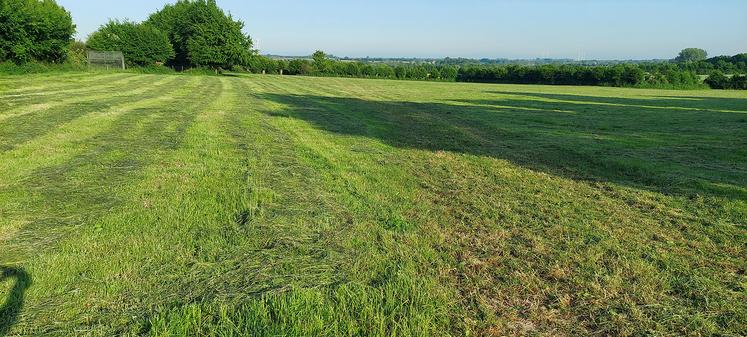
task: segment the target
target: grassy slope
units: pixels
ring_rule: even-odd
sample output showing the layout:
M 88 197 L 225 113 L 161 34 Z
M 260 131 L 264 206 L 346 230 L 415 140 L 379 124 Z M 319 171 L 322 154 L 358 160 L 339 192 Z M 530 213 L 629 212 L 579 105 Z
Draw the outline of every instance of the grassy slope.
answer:
M 747 187 L 747 94 L 727 91 L 668 91 L 603 88 L 462 84 L 295 77 L 254 76 L 246 78 L 103 74 L 96 75 L 67 74 L 0 78 L 0 312 L 0 334 L 142 334 L 373 335 L 470 335 L 703 334 L 743 335 L 747 333 Z

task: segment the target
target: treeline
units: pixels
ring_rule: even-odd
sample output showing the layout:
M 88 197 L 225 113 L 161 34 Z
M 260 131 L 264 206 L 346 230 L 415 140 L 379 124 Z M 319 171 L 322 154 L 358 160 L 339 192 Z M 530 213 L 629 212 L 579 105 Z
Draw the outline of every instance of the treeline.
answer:
M 742 53 L 732 56 L 718 56 L 702 60 L 691 62 L 681 62 L 677 63 L 681 69 L 695 72 L 702 75 L 709 75 L 715 71 L 718 71 L 727 74 L 747 74 L 747 53 Z
M 710 87 L 714 89 L 728 89 L 747 90 L 747 75 L 740 75 L 736 74 L 729 77 L 719 70 L 715 70 L 704 82 Z
M 620 64 L 636 64 L 656 62 L 656 63 L 665 62 L 668 60 L 586 60 L 545 58 L 525 59 L 516 59 L 498 58 L 494 59 L 486 58 L 477 59 L 467 58 L 455 58 L 448 57 L 431 61 L 439 65 L 455 65 L 459 66 L 474 65 L 518 65 L 537 66 L 550 64 L 555 65 L 568 64 L 586 66 L 610 66 Z
M 321 76 L 442 81 L 519 84 L 577 85 L 685 89 L 693 89 L 710 87 L 716 89 L 745 89 L 745 76 L 737 72 L 746 53 L 730 57 L 704 58 L 704 51 L 696 49 L 701 55 L 689 56 L 687 48 L 678 57 L 676 62 L 624 63 L 596 66 L 569 64 L 524 65 L 516 64 L 473 64 L 457 65 L 433 63 L 403 63 L 393 64 L 381 62 L 367 62 L 333 59 L 319 50 L 309 59 L 274 59 L 258 55 L 253 56 L 247 65 L 236 66 L 231 70 L 255 73 Z M 722 60 L 728 58 L 733 66 L 724 66 L 722 61 L 719 66 L 733 70 L 727 75 L 719 69 L 711 71 L 705 81 L 696 69 L 701 62 L 711 63 L 714 58 Z
M 660 87 L 692 88 L 702 86 L 700 79 L 695 73 L 681 70 L 674 66 L 663 66 L 657 69 L 646 71 L 641 66 L 633 64 L 621 64 L 613 66 L 544 65 L 540 66 L 523 66 L 519 65 L 497 66 L 467 66 L 460 68 L 457 80 L 468 82 L 506 83 L 519 84 L 540 84 L 601 86 Z
M 538 65 L 487 63 L 464 64 L 462 59 L 423 63 L 413 62 L 393 63 L 332 59 L 322 52 L 316 52 L 311 59 L 278 60 L 257 55 L 250 37 L 243 33 L 244 23 L 235 19 L 218 7 L 215 0 L 179 0 L 152 14 L 145 22 L 111 21 L 92 34 L 85 44 L 72 41 L 75 30 L 70 13 L 52 0 L 0 0 L 0 63 L 11 61 L 14 66 L 3 63 L 0 70 L 34 71 L 35 67 L 15 67 L 30 62 L 44 62 L 48 64 L 75 63 L 80 65 L 85 62 L 85 50 L 122 51 L 129 65 L 149 68 L 155 67 L 154 71 L 168 70 L 165 66 L 180 70 L 197 68 L 198 74 L 202 68 L 217 71 L 226 70 L 294 75 L 333 76 L 391 79 L 529 84 L 587 85 L 675 88 L 697 88 L 706 85 L 718 89 L 746 89 L 744 73 L 747 73 L 747 54 L 707 58 L 706 51 L 696 48 L 685 48 L 672 62 L 631 63 L 594 65 L 546 63 Z M 704 83 L 699 74 L 709 75 Z
M 250 65 L 233 69 L 255 73 L 295 75 L 328 76 L 447 81 L 517 84 L 542 84 L 608 86 L 687 88 L 696 88 L 704 86 L 699 77 L 693 71 L 684 71 L 672 64 L 663 64 L 644 67 L 634 64 L 621 64 L 610 66 L 555 65 L 551 64 L 539 66 L 511 65 L 468 65 L 462 66 L 423 64 L 407 64 L 391 65 L 383 63 L 369 63 L 331 60 L 322 52 L 316 52 L 311 60 L 300 59 L 288 60 L 276 60 L 260 56 L 253 57 Z
M 232 70 L 244 71 L 255 73 L 320 76 L 374 78 L 385 79 L 432 80 L 447 81 L 454 81 L 457 76 L 458 68 L 451 66 L 438 66 L 430 64 L 403 64 L 394 66 L 384 63 L 374 63 L 351 61 L 342 61 L 330 59 L 325 53 L 318 51 L 312 56 L 313 60 L 301 59 L 285 60 L 271 59 L 257 54 L 246 67 L 236 67 Z
M 732 56 L 719 56 L 707 58 L 707 54 L 704 50 L 695 48 L 687 48 L 675 58 L 670 60 L 637 61 L 633 60 L 628 61 L 614 60 L 584 60 L 580 61 L 567 59 L 534 59 L 530 60 L 490 59 L 447 58 L 431 61 L 438 65 L 470 66 L 479 65 L 526 65 L 530 66 L 555 65 L 606 66 L 612 66 L 622 64 L 636 64 L 641 66 L 645 70 L 652 66 L 657 67 L 663 65 L 667 65 L 674 66 L 681 70 L 694 72 L 700 75 L 709 75 L 714 71 L 718 70 L 726 74 L 747 74 L 747 53 L 743 53 Z M 429 62 L 432 60 L 420 60 Z

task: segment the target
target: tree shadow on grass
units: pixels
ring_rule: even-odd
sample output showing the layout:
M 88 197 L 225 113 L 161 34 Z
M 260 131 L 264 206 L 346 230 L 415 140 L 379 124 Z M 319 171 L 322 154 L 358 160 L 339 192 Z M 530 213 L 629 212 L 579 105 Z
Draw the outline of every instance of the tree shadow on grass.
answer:
M 266 112 L 271 115 L 302 119 L 323 130 L 339 134 L 370 137 L 396 147 L 440 151 L 449 151 L 504 159 L 521 166 L 577 180 L 606 181 L 663 193 L 689 196 L 706 195 L 747 201 L 747 114 L 725 111 L 734 109 L 741 101 L 721 101 L 716 98 L 704 105 L 690 105 L 691 100 L 674 98 L 631 99 L 584 96 L 517 93 L 512 92 L 513 97 L 499 96 L 494 99 L 477 99 L 432 103 L 363 100 L 358 98 L 276 94 L 257 94 L 262 98 L 282 104 L 286 109 Z M 554 97 L 555 101 L 537 100 Z
M 30 275 L 22 268 L 16 268 L 12 267 L 0 266 L 0 285 L 10 280 L 14 283 L 5 300 L 0 306 L 0 336 L 5 336 L 16 322 L 24 304 L 24 296 L 27 289 L 32 283 Z

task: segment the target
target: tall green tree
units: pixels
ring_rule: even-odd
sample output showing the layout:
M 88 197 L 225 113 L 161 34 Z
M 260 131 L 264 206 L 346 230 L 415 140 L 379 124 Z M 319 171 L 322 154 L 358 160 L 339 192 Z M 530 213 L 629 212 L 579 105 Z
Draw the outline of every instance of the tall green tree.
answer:
M 217 6 L 215 0 L 179 0 L 175 4 L 166 5 L 162 10 L 151 15 L 147 22 L 166 32 L 174 48 L 175 54 L 172 64 L 183 66 L 206 66 L 216 68 L 230 68 L 236 65 L 248 65 L 253 54 L 251 37 L 243 33 L 244 23 L 234 19 Z
M 327 55 L 327 54 L 320 50 L 318 50 L 312 55 L 312 59 L 314 60 L 314 65 L 318 73 L 327 73 L 330 67 L 330 61 Z
M 111 21 L 101 27 L 89 37 L 87 44 L 88 48 L 95 50 L 106 51 L 121 51 L 124 55 L 126 60 L 129 64 L 142 65 L 152 65 L 156 63 L 165 63 L 174 57 L 174 50 L 167 35 L 152 25 L 143 23 L 139 24 L 127 21 Z
M 695 62 L 705 60 L 707 57 L 707 53 L 705 50 L 697 48 L 686 48 L 685 50 L 684 48 L 674 60 L 680 63 L 691 62 Z
M 7 61 L 13 61 L 17 63 L 22 63 L 30 61 L 60 62 L 65 60 L 70 43 L 75 30 L 70 13 L 60 6 L 53 0 L 0 0 L 0 62 Z

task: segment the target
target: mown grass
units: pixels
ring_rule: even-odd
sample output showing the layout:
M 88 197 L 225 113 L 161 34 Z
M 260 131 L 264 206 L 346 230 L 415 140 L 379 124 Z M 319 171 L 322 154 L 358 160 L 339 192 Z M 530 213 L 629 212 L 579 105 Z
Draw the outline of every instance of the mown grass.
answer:
M 0 335 L 187 335 L 256 336 L 593 335 L 743 335 L 747 333 L 747 96 L 740 92 L 465 84 L 268 76 L 222 77 L 73 73 L 0 78 Z

